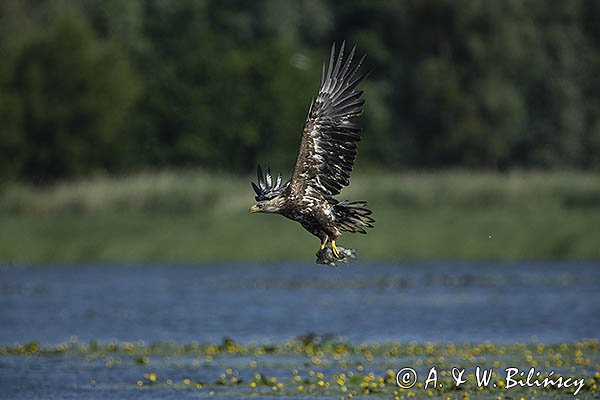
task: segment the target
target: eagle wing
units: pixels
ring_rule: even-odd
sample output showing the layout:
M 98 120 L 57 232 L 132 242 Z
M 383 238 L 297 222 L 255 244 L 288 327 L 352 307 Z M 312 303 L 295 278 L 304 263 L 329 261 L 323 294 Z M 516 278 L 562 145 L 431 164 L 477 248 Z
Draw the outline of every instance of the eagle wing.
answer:
M 333 196 L 340 193 L 341 189 L 350 184 L 350 176 L 356 156 L 358 143 L 361 139 L 361 127 L 350 120 L 363 112 L 364 101 L 361 97 L 363 92 L 356 89 L 367 73 L 354 78 L 365 57 L 361 58 L 357 65 L 351 66 L 356 48 L 352 49 L 347 59 L 343 60 L 344 44 L 343 42 L 336 59 L 334 43 L 326 73 L 324 64 L 319 92 L 316 98 L 312 101 L 304 127 L 298 156 L 291 181 L 291 189 L 294 196 L 300 198 L 305 196 L 311 191 L 316 191 L 325 196 Z

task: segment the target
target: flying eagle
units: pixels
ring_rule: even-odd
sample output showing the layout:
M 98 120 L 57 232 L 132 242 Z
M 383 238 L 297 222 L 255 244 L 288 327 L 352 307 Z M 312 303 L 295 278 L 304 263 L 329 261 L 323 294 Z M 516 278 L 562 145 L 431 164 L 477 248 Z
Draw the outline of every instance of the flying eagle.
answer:
M 260 165 L 258 167 L 258 185 L 252 182 L 257 203 L 250 207 L 250 213 L 276 213 L 298 222 L 308 231 L 322 240 L 320 251 L 326 250 L 327 243 L 331 243 L 331 250 L 338 259 L 343 258 L 335 242 L 342 232 L 349 232 L 366 234 L 366 228 L 373 228 L 374 221 L 365 201 L 337 201 L 333 196 L 338 195 L 344 187 L 350 185 L 350 176 L 357 153 L 357 146 L 361 138 L 361 127 L 351 120 L 362 113 L 364 104 L 361 91 L 357 89 L 358 84 L 364 79 L 367 73 L 354 77 L 364 60 L 364 55 L 356 65 L 352 65 L 356 47 L 352 49 L 345 61 L 343 42 L 336 58 L 335 43 L 332 47 L 328 68 L 323 67 L 320 88 L 316 98 L 312 101 L 304 127 L 298 156 L 292 177 L 284 183 L 280 173 L 274 181 L 268 166 L 264 177 Z

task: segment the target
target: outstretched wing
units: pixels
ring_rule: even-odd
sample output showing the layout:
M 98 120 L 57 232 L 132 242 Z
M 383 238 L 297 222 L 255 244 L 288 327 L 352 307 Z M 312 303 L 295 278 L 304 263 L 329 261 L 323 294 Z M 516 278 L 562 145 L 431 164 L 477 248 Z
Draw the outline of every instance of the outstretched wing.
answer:
M 360 115 L 363 110 L 364 101 L 361 97 L 362 91 L 356 90 L 357 86 L 367 74 L 354 78 L 364 59 L 364 55 L 354 67 L 352 63 L 355 52 L 354 47 L 345 61 L 344 57 L 344 43 L 343 43 L 336 58 L 335 43 L 333 46 L 326 74 L 324 64 L 320 88 L 317 97 L 312 101 L 303 131 L 299 152 L 291 182 L 293 195 L 301 198 L 311 191 L 316 191 L 326 196 L 332 196 L 340 193 L 341 189 L 349 184 L 350 175 L 357 152 L 357 145 L 361 138 L 361 129 L 359 125 L 351 121 L 352 117 Z

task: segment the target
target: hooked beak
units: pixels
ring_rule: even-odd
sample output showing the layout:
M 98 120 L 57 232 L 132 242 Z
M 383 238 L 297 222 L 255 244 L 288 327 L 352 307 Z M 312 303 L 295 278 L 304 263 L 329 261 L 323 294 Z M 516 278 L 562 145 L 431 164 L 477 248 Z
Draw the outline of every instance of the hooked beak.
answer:
M 255 204 L 251 206 L 249 210 L 250 213 L 256 213 L 260 211 L 259 207 Z

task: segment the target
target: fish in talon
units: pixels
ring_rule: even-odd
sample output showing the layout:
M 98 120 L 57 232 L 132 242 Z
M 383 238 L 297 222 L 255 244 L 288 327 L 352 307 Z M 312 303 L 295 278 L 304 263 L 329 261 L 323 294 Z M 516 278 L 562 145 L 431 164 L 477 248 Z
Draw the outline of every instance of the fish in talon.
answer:
M 351 260 L 357 258 L 357 249 L 348 249 L 338 245 L 336 246 L 339 253 L 339 257 L 336 257 L 331 247 L 325 247 L 319 250 L 316 254 L 317 259 L 315 260 L 319 264 L 326 265 L 335 266 L 339 263 L 347 263 Z

